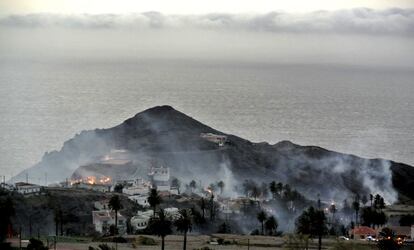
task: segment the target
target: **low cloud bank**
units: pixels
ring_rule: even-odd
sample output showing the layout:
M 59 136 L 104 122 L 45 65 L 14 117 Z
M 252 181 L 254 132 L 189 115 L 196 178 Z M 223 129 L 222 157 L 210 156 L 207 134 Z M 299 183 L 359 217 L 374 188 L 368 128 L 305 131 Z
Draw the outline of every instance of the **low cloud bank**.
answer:
M 410 36 L 414 35 L 414 9 L 404 9 L 396 8 L 381 10 L 362 8 L 347 10 L 329 11 L 320 11 L 301 14 L 294 14 L 283 12 L 271 12 L 264 14 L 229 14 L 221 13 L 201 15 L 167 15 L 157 12 L 136 13 L 127 15 L 107 14 L 91 15 L 87 14 L 75 15 L 41 14 L 13 15 L 0 19 L 0 26 L 33 28 L 37 27 L 61 27 L 73 29 L 195 29 L 243 31 L 282 33 L 286 32 L 299 33 L 343 33 L 377 35 L 389 35 Z

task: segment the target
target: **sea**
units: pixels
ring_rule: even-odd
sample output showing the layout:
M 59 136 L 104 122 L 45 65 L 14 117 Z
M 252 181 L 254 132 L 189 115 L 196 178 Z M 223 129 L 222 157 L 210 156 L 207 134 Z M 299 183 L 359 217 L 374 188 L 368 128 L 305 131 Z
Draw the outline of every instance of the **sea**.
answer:
M 23 60 L 2 58 L 0 64 L 0 175 L 8 178 L 40 161 L 45 152 L 60 150 L 64 142 L 83 130 L 112 127 L 148 108 L 159 105 L 168 105 L 216 129 L 257 142 L 276 143 L 283 140 L 288 140 L 301 145 L 315 145 L 337 151 L 370 158 L 383 158 L 414 165 L 414 72 L 413 68 L 372 67 L 338 64 L 309 64 L 265 63 L 177 59 L 144 59 L 124 60 L 75 58 L 54 60 L 28 59 Z

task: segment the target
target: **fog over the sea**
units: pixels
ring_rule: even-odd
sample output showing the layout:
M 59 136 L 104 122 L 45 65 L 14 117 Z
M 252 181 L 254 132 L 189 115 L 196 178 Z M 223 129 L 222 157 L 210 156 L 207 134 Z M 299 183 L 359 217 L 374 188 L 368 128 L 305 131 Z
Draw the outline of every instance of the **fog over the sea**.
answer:
M 414 9 L 396 9 L 376 10 L 359 8 L 358 9 L 331 11 L 320 11 L 302 14 L 291 14 L 283 12 L 272 12 L 264 14 L 227 14 L 223 13 L 200 15 L 166 15 L 156 12 L 139 13 L 122 15 L 114 14 L 101 14 L 97 15 L 83 14 L 72 15 L 44 14 L 12 15 L 0 19 L 0 29 L 1 33 L 0 52 L 2 57 L 54 58 L 59 56 L 83 58 L 91 56 L 105 58 L 176 58 L 211 59 L 237 61 L 243 60 L 259 62 L 333 63 L 365 65 L 373 66 L 382 65 L 397 67 L 412 67 L 413 63 Z
M 279 11 L 257 14 L 241 14 L 217 13 L 194 15 L 176 15 L 153 12 L 122 14 L 61 14 L 39 13 L 0 16 L 0 126 L 2 138 L 0 147 L 2 171 L 7 175 L 15 174 L 39 161 L 44 152 L 59 149 L 63 142 L 81 130 L 113 126 L 138 112 L 155 105 L 168 104 L 224 132 L 236 134 L 251 140 L 275 142 L 286 139 L 303 144 L 311 144 L 368 157 L 383 157 L 414 164 L 414 111 L 414 9 L 393 8 L 380 10 L 364 8 L 294 13 Z

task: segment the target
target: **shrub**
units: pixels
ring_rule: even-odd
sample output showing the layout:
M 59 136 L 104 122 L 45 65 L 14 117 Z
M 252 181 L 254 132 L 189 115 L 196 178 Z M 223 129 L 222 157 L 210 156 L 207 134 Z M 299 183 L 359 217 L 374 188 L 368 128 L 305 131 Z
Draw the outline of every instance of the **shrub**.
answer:
M 49 249 L 45 246 L 44 246 L 42 241 L 32 238 L 29 241 L 29 243 L 26 249 L 29 250 L 46 250 Z
M 141 236 L 138 238 L 139 244 L 144 245 L 157 245 L 156 241 L 154 239 L 147 237 Z

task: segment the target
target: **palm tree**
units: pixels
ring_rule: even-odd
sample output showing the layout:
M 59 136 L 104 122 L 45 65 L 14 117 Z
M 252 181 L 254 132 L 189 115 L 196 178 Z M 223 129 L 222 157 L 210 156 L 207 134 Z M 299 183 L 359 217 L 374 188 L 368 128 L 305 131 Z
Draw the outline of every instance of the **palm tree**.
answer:
M 273 216 L 271 216 L 266 220 L 265 225 L 266 231 L 270 234 L 268 235 L 273 235 L 274 231 L 275 233 L 278 226 L 278 223 L 275 217 Z
M 373 201 L 374 197 L 373 194 L 370 194 L 369 197 L 371 205 L 371 209 L 373 205 Z
M 160 237 L 161 237 L 161 250 L 164 250 L 165 246 L 165 237 L 170 234 L 172 233 L 172 222 L 168 217 L 164 210 L 160 209 L 157 214 L 158 214 L 158 217 L 153 217 L 150 219 L 148 227 L 150 231 Z
M 220 194 L 222 194 L 225 186 L 225 183 L 223 181 L 219 181 L 217 184 L 217 185 L 220 189 Z
M 333 202 L 329 208 L 329 210 L 332 214 L 332 225 L 335 221 L 335 214 L 337 211 L 337 209 L 334 203 Z
M 265 212 L 264 211 L 260 211 L 257 215 L 257 218 L 261 224 L 261 233 L 263 236 L 264 232 L 264 223 L 267 218 L 267 216 Z
M 260 191 L 258 187 L 256 186 L 258 185 L 254 185 L 252 188 L 252 190 L 251 194 L 254 199 L 257 200 L 257 199 L 260 195 Z
M 279 195 L 280 196 L 281 196 L 283 189 L 283 183 L 279 182 L 276 184 L 277 193 L 278 191 Z
M 200 208 L 202 211 L 202 217 L 204 221 L 205 218 L 205 209 L 207 208 L 206 203 L 204 198 L 201 198 L 200 203 Z
M 354 202 L 352 204 L 353 208 L 355 211 L 355 224 L 358 225 L 358 215 L 360 207 L 359 198 L 358 194 L 355 198 Z
M 118 211 L 123 208 L 122 204 L 121 203 L 118 195 L 114 195 L 110 200 L 108 204 L 108 207 L 115 212 L 115 231 L 114 233 L 116 234 L 118 229 L 117 224 L 118 226 Z
M 277 192 L 277 188 L 276 183 L 277 182 L 273 181 L 269 184 L 269 189 L 272 194 L 273 199 L 275 199 Z
M 181 182 L 176 178 L 173 178 L 171 182 L 171 186 L 176 188 L 178 192 L 179 195 L 180 193 Z
M 159 195 L 157 189 L 153 188 L 149 192 L 147 200 L 151 207 L 152 207 L 154 215 L 153 213 L 154 218 L 155 217 L 156 209 L 157 205 L 158 205 L 162 202 L 162 198 Z
M 191 192 L 195 192 L 194 191 L 197 185 L 195 180 L 192 180 L 189 184 L 190 189 L 191 187 Z
M 186 209 L 183 209 L 179 211 L 180 215 L 180 218 L 179 219 L 175 221 L 175 225 L 178 231 L 184 233 L 183 250 L 186 250 L 187 238 L 187 233 L 192 230 L 192 215 L 190 210 Z

